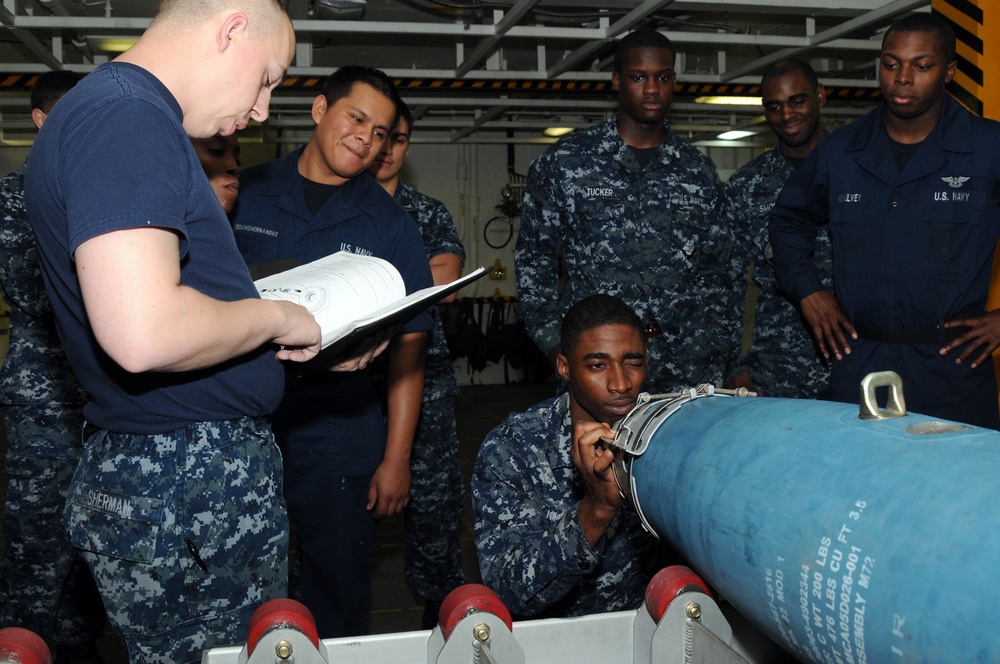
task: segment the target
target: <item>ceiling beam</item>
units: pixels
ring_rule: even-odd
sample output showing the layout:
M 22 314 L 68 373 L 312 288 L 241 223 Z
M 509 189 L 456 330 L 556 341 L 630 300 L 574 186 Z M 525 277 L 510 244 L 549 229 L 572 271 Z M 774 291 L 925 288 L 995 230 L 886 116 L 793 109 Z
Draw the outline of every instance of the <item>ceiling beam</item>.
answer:
M 670 9 L 678 11 L 719 12 L 751 11 L 763 14 L 802 13 L 805 9 L 810 13 L 828 13 L 836 11 L 847 11 L 854 13 L 871 9 L 873 0 L 799 0 L 780 2 L 763 2 L 759 0 L 676 0 Z M 609 0 L 545 0 L 545 8 L 578 8 L 605 9 L 609 7 Z
M 296 33 L 366 35 L 380 36 L 406 34 L 450 38 L 480 37 L 487 39 L 497 36 L 495 25 L 472 25 L 467 29 L 458 24 L 430 22 L 384 22 L 307 20 L 294 20 Z M 821 35 L 829 47 L 844 50 L 877 50 L 879 45 L 871 40 L 857 39 L 837 39 L 827 36 L 842 29 L 849 21 L 839 27 L 812 37 L 802 36 L 696 31 L 662 31 L 675 44 L 708 44 L 742 46 L 814 48 Z M 59 31 L 77 29 L 95 31 L 125 30 L 140 34 L 149 24 L 151 19 L 118 17 L 44 16 L 13 16 L 8 13 L 10 29 Z M 629 20 L 623 19 L 606 28 L 577 28 L 534 26 L 512 26 L 503 33 L 504 38 L 592 41 L 604 44 L 641 19 L 641 15 Z M 670 0 L 646 0 L 653 6 L 646 14 L 656 11 L 657 7 L 668 4 Z M 911 7 L 926 4 L 927 0 L 896 0 Z M 866 23 L 877 21 L 878 17 L 872 17 Z M 539 0 L 524 0 L 536 5 Z M 639 6 L 634 13 L 644 8 Z
M 478 114 L 471 125 L 467 127 L 451 133 L 452 142 L 457 142 L 473 134 L 476 130 L 502 115 L 506 114 L 508 107 L 499 106 L 484 113 Z M 454 123 L 450 126 L 454 127 Z
M 315 92 L 308 78 L 323 77 L 349 57 L 367 59 L 401 82 L 400 91 L 437 142 L 477 143 L 479 135 L 506 144 L 496 133 L 523 127 L 524 136 L 560 117 L 571 126 L 584 126 L 615 111 L 617 104 L 609 85 L 613 41 L 653 18 L 691 19 L 656 25 L 677 47 L 679 68 L 686 66 L 690 73 L 679 72 L 681 90 L 670 111 L 671 123 L 694 133 L 714 131 L 716 125 L 755 123 L 748 110 L 728 112 L 694 103 L 690 92 L 705 86 L 758 85 L 761 71 L 776 60 L 791 55 L 833 59 L 828 68 L 852 79 L 821 77 L 823 83 L 854 94 L 826 108 L 823 116 L 843 120 L 865 105 L 854 98 L 870 99 L 878 81 L 857 79 L 872 72 L 880 48 L 878 32 L 901 12 L 929 8 L 931 0 L 507 0 L 466 23 L 467 11 L 453 13 L 440 5 L 435 12 L 406 0 L 369 0 L 365 21 L 312 20 L 309 8 L 314 0 L 281 0 L 289 6 L 300 47 L 286 87 L 274 94 L 272 118 L 297 138 L 312 127 L 308 112 Z M 16 38 L 8 63 L 0 63 L 0 73 L 15 74 L 12 85 L 24 85 L 28 75 L 59 68 L 87 73 L 96 67 L 85 53 L 82 60 L 70 47 L 63 58 L 60 43 L 70 32 L 138 36 L 153 20 L 135 15 L 153 12 L 139 0 L 114 0 L 114 16 L 108 16 L 85 0 L 47 0 L 93 16 L 49 14 L 42 8 L 27 16 L 24 8 L 36 0 L 1 0 L 0 28 L 7 27 Z M 403 59 L 412 48 L 418 55 Z M 715 52 L 727 52 L 725 62 Z
M 36 56 L 47 69 L 56 70 L 64 69 L 62 61 L 53 54 L 50 48 L 46 47 L 35 35 L 27 30 L 16 27 L 16 16 L 5 6 L 0 6 L 0 24 L 5 25 L 18 40 Z
M 548 76 L 554 78 L 576 66 L 618 35 L 632 27 L 651 14 L 670 4 L 674 0 L 646 0 L 637 7 L 613 24 L 604 29 L 601 38 L 587 42 L 570 53 L 548 70 Z
M 494 26 L 495 35 L 484 39 L 456 69 L 456 77 L 461 78 L 483 59 L 491 54 L 498 48 L 503 35 L 516 26 L 517 22 L 535 6 L 541 0 L 518 0 Z
M 769 65 L 784 59 L 796 57 L 809 50 L 816 48 L 853 31 L 862 29 L 872 24 L 892 16 L 927 4 L 927 0 L 895 0 L 878 8 L 849 20 L 837 26 L 807 38 L 809 46 L 787 48 L 757 59 L 751 63 L 722 74 L 722 82 L 727 82 L 738 77 L 755 72 L 761 72 Z

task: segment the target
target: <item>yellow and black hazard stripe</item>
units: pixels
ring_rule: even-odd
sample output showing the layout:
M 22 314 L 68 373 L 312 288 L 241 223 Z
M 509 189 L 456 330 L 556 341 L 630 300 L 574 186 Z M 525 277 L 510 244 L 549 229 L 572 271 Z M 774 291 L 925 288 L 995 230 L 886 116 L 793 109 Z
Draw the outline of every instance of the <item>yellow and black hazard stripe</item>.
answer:
M 450 92 L 493 94 L 522 94 L 534 96 L 545 95 L 556 97 L 575 96 L 615 97 L 609 76 L 607 81 L 579 80 L 533 80 L 529 79 L 505 80 L 479 78 L 457 79 L 433 78 L 394 78 L 395 83 L 402 93 L 422 94 Z M 675 87 L 675 98 L 687 100 L 702 96 L 760 96 L 760 84 L 730 83 L 690 83 L 678 82 Z M 863 101 L 878 100 L 879 89 L 838 85 L 825 85 L 828 98 Z M 292 76 L 285 77 L 280 87 L 282 91 L 292 92 L 303 91 L 318 93 L 326 80 L 325 76 Z M 0 91 L 27 91 L 32 87 L 40 74 L 36 73 L 24 74 L 0 72 Z
M 986 13 L 989 6 L 997 4 L 994 0 L 932 0 L 932 10 L 947 20 L 952 26 L 956 35 L 957 70 L 954 79 L 946 86 L 949 93 L 977 115 L 998 115 L 996 104 L 988 104 L 987 58 L 997 61 L 997 54 L 987 53 L 987 48 L 998 49 L 1000 45 L 995 40 L 1000 29 L 996 27 L 991 31 L 987 29 Z M 1000 97 L 1000 90 L 994 90 L 993 99 Z M 992 31 L 994 39 L 988 39 Z M 992 87 L 997 88 L 995 81 Z
M 23 74 L 9 73 L 9 74 L 0 73 L 0 90 L 7 91 L 12 91 L 31 90 L 41 73 Z
M 558 96 L 614 96 L 610 77 L 605 81 L 581 80 L 533 80 L 529 79 L 511 80 L 501 80 L 477 78 L 460 79 L 424 78 L 394 78 L 395 83 L 402 93 L 425 93 L 455 91 L 464 93 L 503 94 L 521 93 L 534 95 L 543 94 Z M 678 82 L 675 87 L 675 98 L 690 99 L 701 96 L 760 96 L 760 86 L 756 84 L 728 83 L 690 83 Z M 826 85 L 828 97 L 864 101 L 878 99 L 879 93 L 878 88 Z M 325 81 L 325 77 L 303 77 L 289 76 L 282 83 L 282 88 L 289 90 L 319 90 Z

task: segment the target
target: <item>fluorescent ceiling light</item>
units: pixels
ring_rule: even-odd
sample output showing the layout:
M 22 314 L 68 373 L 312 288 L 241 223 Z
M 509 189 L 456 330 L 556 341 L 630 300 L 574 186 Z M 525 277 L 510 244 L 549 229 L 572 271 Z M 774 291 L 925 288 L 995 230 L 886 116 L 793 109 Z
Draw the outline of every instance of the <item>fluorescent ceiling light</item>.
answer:
M 547 127 L 543 132 L 544 135 L 548 137 L 560 137 L 572 132 L 575 129 L 571 127 Z
M 720 134 L 716 137 L 721 140 L 736 140 L 755 135 L 756 132 L 740 130 L 732 130 Z
M 762 97 L 738 96 L 703 96 L 695 99 L 695 103 L 723 105 L 752 106 L 762 106 Z
M 88 38 L 88 44 L 92 51 L 111 53 L 119 53 L 124 52 L 131 48 L 138 41 L 138 37 L 118 36 L 92 36 Z

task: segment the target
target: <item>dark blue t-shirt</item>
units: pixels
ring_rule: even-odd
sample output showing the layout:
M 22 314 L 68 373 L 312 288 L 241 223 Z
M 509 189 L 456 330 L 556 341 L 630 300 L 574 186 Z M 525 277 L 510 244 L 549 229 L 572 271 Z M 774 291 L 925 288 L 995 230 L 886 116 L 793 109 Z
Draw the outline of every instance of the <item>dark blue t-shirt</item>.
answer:
M 61 99 L 48 118 L 35 143 L 26 182 L 26 198 L 44 273 L 63 343 L 72 366 L 93 400 L 85 409 L 87 419 L 103 429 L 134 433 L 169 432 L 191 422 L 222 420 L 268 415 L 279 403 L 283 388 L 283 372 L 269 346 L 217 366 L 197 371 L 130 373 L 122 369 L 99 347 L 86 315 L 73 259 L 76 248 L 94 237 L 117 230 L 150 227 L 169 229 L 179 235 L 182 284 L 218 300 L 233 301 L 258 296 L 233 239 L 230 225 L 210 186 L 182 125 L 182 111 L 170 92 L 149 72 L 128 63 L 108 63 L 96 69 Z

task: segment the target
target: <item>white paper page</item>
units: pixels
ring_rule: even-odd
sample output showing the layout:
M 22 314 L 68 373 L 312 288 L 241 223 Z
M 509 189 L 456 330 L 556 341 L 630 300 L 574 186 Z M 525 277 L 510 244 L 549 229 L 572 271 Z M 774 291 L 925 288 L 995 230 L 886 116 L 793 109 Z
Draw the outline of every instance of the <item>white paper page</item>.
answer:
M 361 339 L 374 332 L 391 326 L 404 324 L 435 304 L 443 297 L 459 290 L 465 285 L 488 273 L 485 267 L 480 267 L 472 273 L 448 284 L 426 288 L 415 292 L 398 301 L 380 309 L 366 317 L 354 321 L 340 329 L 324 334 L 324 350 L 332 347 L 331 352 L 342 352 Z
M 257 280 L 255 284 L 263 299 L 295 301 L 309 310 L 320 325 L 324 335 L 324 345 L 328 344 L 327 335 L 341 330 L 352 322 L 405 297 L 405 285 L 397 270 L 387 261 L 371 256 L 362 256 L 346 252 L 338 252 L 314 262 L 274 275 Z
M 436 304 L 438 299 L 433 296 L 439 293 L 456 290 L 455 285 L 463 286 L 474 281 L 487 271 L 481 267 L 467 275 L 448 283 L 429 287 L 415 291 L 402 299 L 376 311 L 369 315 L 353 322 L 358 325 L 365 325 L 387 317 L 393 313 L 402 309 L 417 301 L 426 300 L 428 304 L 428 308 Z

